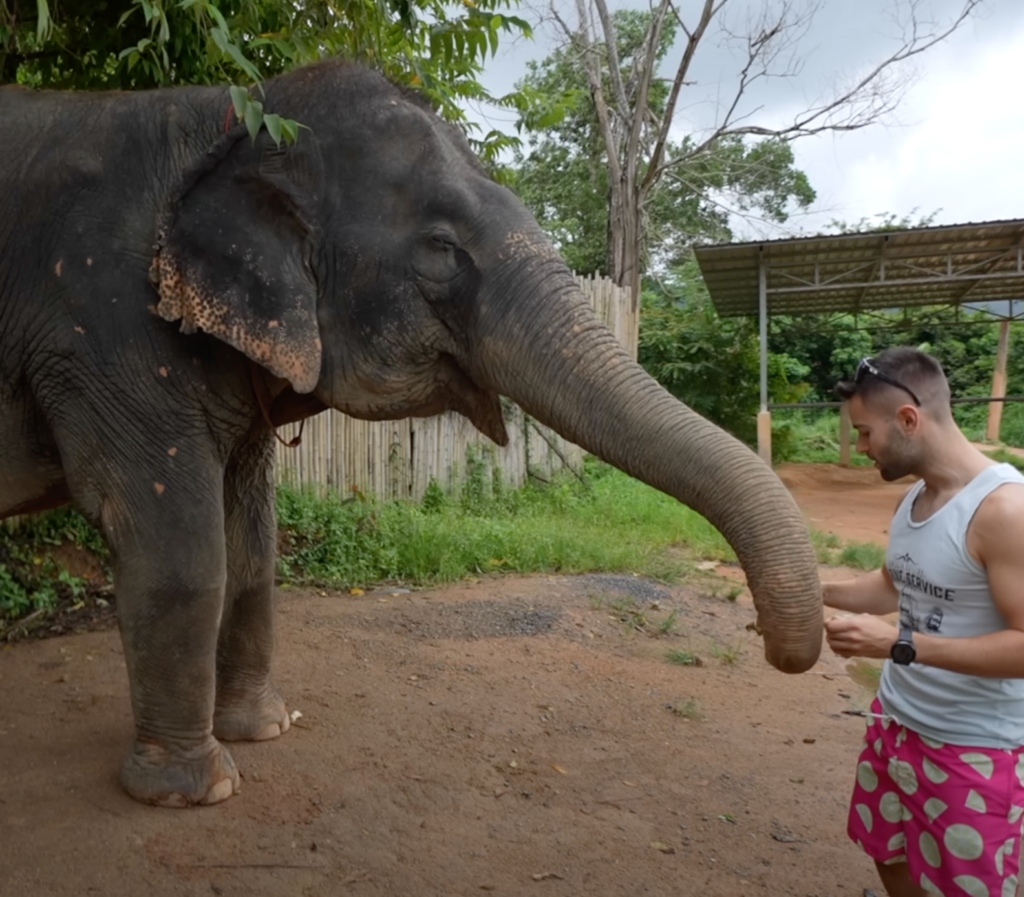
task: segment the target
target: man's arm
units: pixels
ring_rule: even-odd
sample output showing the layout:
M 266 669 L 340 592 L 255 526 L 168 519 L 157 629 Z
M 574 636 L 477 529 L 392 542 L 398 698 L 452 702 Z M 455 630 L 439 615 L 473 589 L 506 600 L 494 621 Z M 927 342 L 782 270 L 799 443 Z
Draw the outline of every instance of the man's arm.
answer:
M 892 613 L 898 610 L 899 596 L 886 567 L 882 568 L 853 579 L 823 584 L 823 601 L 826 606 L 849 612 L 882 615 Z
M 1001 487 L 983 502 L 969 528 L 968 547 L 985 569 L 995 605 L 1007 622 L 1006 630 L 975 637 L 955 638 L 915 633 L 916 662 L 966 674 L 996 678 L 1024 678 L 1024 551 L 1021 544 L 1021 534 L 1024 530 L 1024 486 L 1014 484 Z M 829 644 L 839 656 L 888 657 L 897 636 L 896 630 L 885 622 L 872 617 L 833 619 L 826 623 Z

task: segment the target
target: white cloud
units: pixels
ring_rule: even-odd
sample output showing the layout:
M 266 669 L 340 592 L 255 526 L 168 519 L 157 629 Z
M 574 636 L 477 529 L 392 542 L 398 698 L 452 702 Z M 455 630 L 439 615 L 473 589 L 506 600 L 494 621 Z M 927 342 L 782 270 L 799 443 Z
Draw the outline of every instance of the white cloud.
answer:
M 1024 70 L 1024 15 L 1010 29 L 994 34 L 966 33 L 927 59 L 919 81 L 900 110 L 901 127 L 875 127 L 858 133 L 807 140 L 796 145 L 797 164 L 806 171 L 817 190 L 822 211 L 801 225 L 808 230 L 834 216 L 852 221 L 884 212 L 929 214 L 939 209 L 936 224 L 1024 217 L 1024 105 L 1017 97 Z
M 899 124 L 877 125 L 860 131 L 803 139 L 794 145 L 797 166 L 806 172 L 819 197 L 811 213 L 793 218 L 786 232 L 817 231 L 835 217 L 849 221 L 885 213 L 926 215 L 939 210 L 936 224 L 1024 217 L 1024 102 L 1018 98 L 1024 74 L 1024 5 L 1018 0 L 989 0 L 978 17 L 964 26 L 948 41 L 917 58 L 917 80 L 897 114 Z M 893 23 L 883 15 L 892 0 L 828 0 L 805 41 L 809 56 L 801 78 L 775 82 L 759 100 L 765 103 L 756 118 L 780 123 L 824 90 L 835 74 L 870 64 L 893 47 Z M 553 36 L 540 33 L 536 42 L 522 41 L 501 51 L 483 78 L 497 93 L 512 89 L 512 82 L 525 73 L 525 59 L 544 57 L 553 48 Z M 728 50 L 712 40 L 705 49 L 709 55 L 699 66 L 700 87 L 681 117 L 698 116 L 726 85 L 735 63 Z M 963 0 L 930 0 L 929 12 L 939 21 L 949 21 L 962 7 Z M 511 131 L 511 113 L 476 110 L 474 117 L 493 125 Z M 776 227 L 757 228 L 737 221 L 737 237 L 784 236 Z M 636 0 L 611 0 L 611 6 L 635 5 Z

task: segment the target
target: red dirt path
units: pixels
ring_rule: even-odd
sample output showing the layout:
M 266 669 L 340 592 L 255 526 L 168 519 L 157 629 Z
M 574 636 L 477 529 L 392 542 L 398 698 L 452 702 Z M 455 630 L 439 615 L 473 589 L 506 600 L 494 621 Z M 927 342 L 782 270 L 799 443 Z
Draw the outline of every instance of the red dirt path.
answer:
M 864 721 L 844 712 L 864 708 L 871 698 L 827 647 L 813 672 L 788 678 L 765 665 L 757 637 L 744 627 L 753 617 L 748 598 L 730 602 L 722 579 L 666 590 L 632 577 L 535 576 L 484 580 L 428 592 L 352 595 L 305 590 L 281 592 L 278 685 L 302 718 L 279 741 L 231 747 L 244 777 L 241 795 L 217 807 L 188 811 L 154 810 L 135 804 L 118 789 L 115 772 L 132 734 L 123 658 L 117 634 L 111 631 L 20 643 L 0 649 L 0 895 L 337 895 L 423 897 L 492 893 L 544 897 L 678 895 L 858 895 L 877 885 L 872 865 L 844 836 L 846 802 Z M 884 542 L 888 518 L 902 487 L 881 485 L 876 472 L 819 465 L 779 470 L 815 525 L 852 539 Z M 667 648 L 693 652 L 702 666 L 672 666 L 664 660 Z M 632 596 L 648 620 L 615 609 Z M 657 632 L 673 608 L 679 621 L 672 635 Z

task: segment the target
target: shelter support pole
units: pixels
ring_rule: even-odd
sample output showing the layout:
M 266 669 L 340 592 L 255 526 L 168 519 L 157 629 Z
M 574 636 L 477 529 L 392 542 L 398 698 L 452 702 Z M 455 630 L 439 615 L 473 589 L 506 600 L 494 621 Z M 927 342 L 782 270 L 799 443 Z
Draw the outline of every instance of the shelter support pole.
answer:
M 843 467 L 850 467 L 851 461 L 851 450 L 850 446 L 851 428 L 851 421 L 848 403 L 844 402 L 840 409 L 839 441 L 840 447 L 840 465 Z
M 991 397 L 998 400 L 1006 396 L 1007 378 L 1006 374 L 1009 342 L 1009 329 L 1010 321 L 1007 317 L 1000 321 L 1000 327 L 995 370 L 993 378 Z M 989 403 L 988 420 L 986 434 L 987 440 L 995 442 L 999 441 L 1002 415 L 1004 402 L 996 401 Z
M 757 420 L 758 453 L 763 460 L 770 465 L 772 464 L 772 448 L 771 413 L 768 407 L 768 337 L 767 279 L 765 263 L 763 257 L 759 261 L 759 333 L 760 355 L 760 409 Z

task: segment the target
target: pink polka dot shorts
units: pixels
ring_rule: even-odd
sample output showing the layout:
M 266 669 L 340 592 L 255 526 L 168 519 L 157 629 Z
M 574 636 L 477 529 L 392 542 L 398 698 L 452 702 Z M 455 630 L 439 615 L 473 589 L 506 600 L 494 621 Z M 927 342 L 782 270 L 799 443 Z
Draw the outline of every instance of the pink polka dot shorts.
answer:
M 1024 813 L 1024 752 L 944 744 L 916 733 L 885 717 L 876 697 L 865 736 L 866 746 L 859 759 L 847 833 L 874 860 L 887 864 L 907 861 L 912 878 L 926 891 L 950 897 L 1015 897 L 1017 890 L 1021 826 Z

